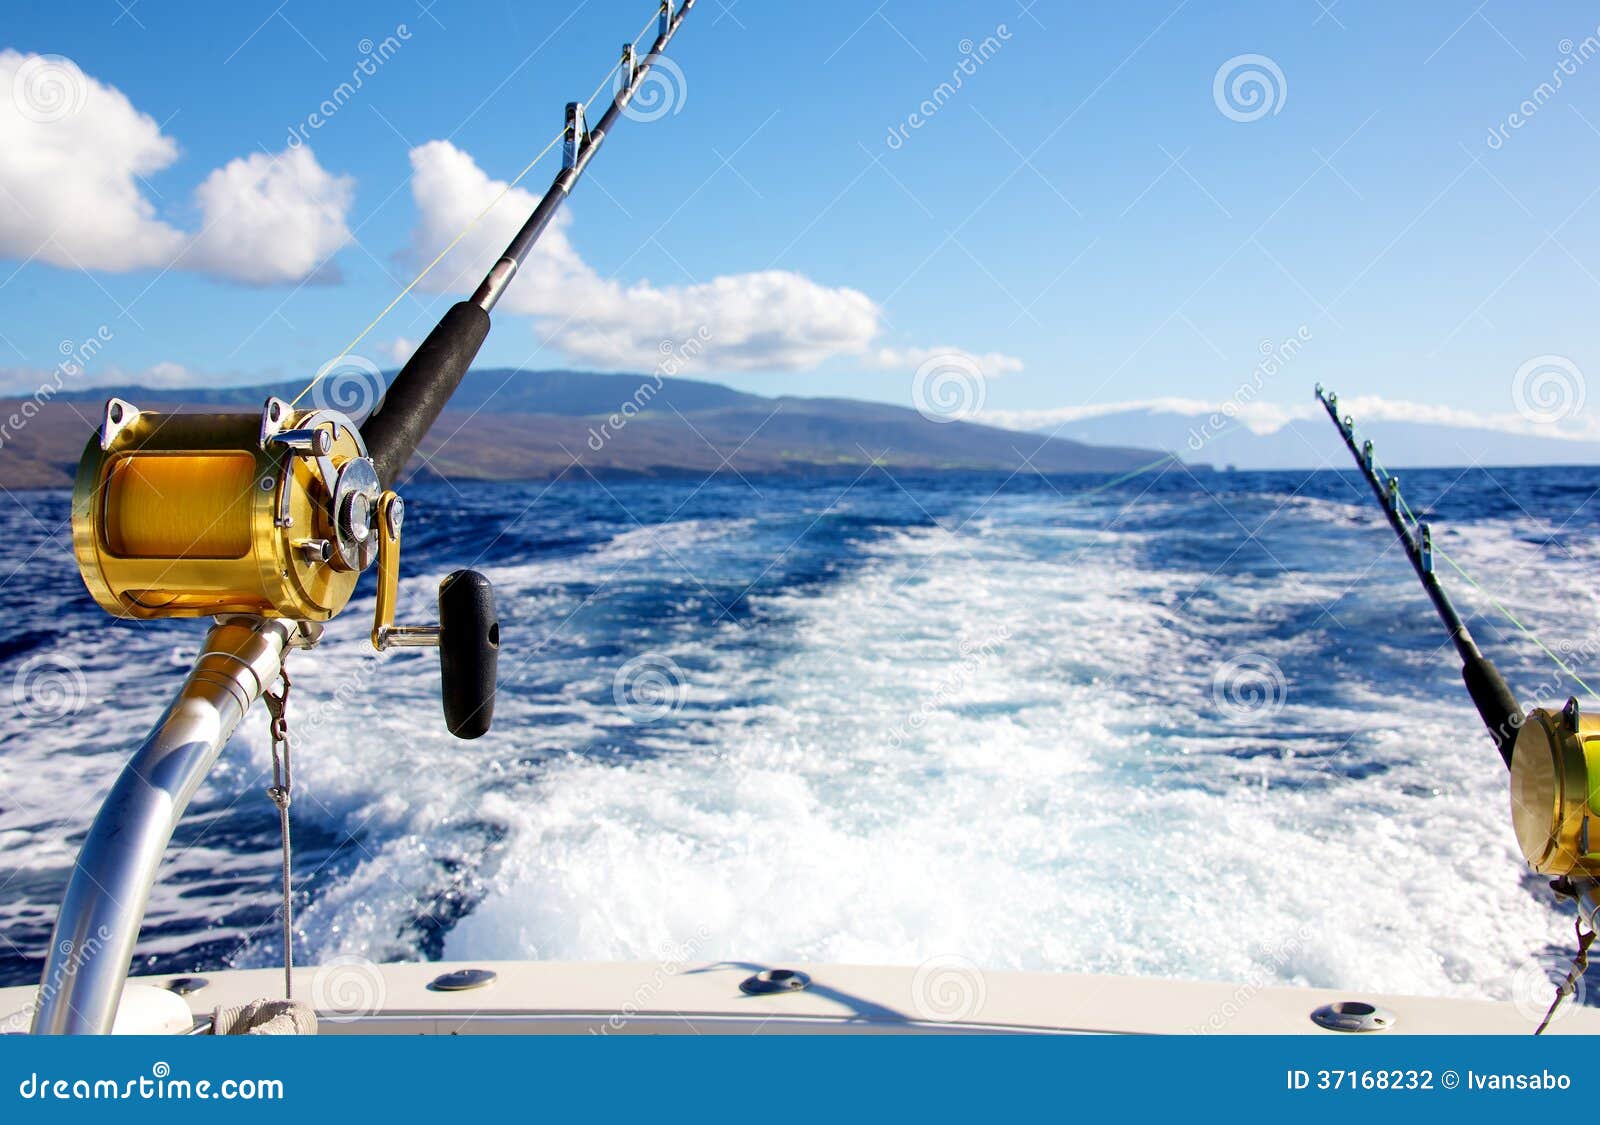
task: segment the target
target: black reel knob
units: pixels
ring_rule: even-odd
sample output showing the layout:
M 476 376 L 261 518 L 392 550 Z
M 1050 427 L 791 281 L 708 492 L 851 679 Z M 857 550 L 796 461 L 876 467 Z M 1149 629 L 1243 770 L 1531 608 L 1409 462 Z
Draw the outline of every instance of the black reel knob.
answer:
M 447 728 L 458 738 L 469 740 L 483 736 L 491 727 L 495 699 L 499 638 L 499 627 L 491 582 L 483 574 L 470 570 L 459 570 L 449 575 L 439 586 L 439 641 L 443 707 Z

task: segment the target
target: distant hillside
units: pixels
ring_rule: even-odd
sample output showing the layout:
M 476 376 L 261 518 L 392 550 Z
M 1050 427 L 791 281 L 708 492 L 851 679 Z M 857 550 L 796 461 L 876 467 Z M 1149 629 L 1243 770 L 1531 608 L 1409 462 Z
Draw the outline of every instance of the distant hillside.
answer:
M 1079 441 L 1139 444 L 1173 452 L 1186 460 L 1201 460 L 1242 469 L 1346 468 L 1350 458 L 1331 422 L 1322 416 L 1293 422 L 1270 434 L 1256 434 L 1232 420 L 1213 430 L 1206 425 L 1207 417 L 1152 410 L 1132 410 L 1041 428 L 1036 432 Z M 1373 440 L 1383 463 L 1391 467 L 1504 466 L 1555 464 L 1600 466 L 1600 442 L 1580 442 L 1513 434 L 1495 430 L 1395 421 L 1364 422 L 1355 418 L 1363 437 Z
M 413 471 L 456 479 L 547 479 L 579 466 L 598 475 L 702 475 L 721 471 L 803 473 L 858 471 L 871 463 L 908 470 L 980 470 L 1058 473 L 1129 471 L 1161 456 L 1147 445 L 1111 445 L 1052 439 L 967 422 L 935 423 L 908 408 L 844 399 L 760 396 L 701 381 L 590 373 L 493 369 L 470 373 L 426 442 Z M 292 398 L 300 384 L 227 388 L 100 388 L 57 395 L 23 426 L 10 428 L 0 439 L 0 487 L 70 487 L 80 453 L 107 397 L 114 395 L 150 409 L 255 409 L 271 394 Z M 0 400 L 0 421 L 21 409 L 21 399 Z

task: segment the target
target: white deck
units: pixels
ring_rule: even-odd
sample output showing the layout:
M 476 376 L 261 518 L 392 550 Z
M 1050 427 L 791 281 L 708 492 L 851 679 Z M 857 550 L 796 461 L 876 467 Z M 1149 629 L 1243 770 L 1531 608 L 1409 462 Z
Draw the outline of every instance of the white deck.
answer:
M 810 973 L 813 982 L 805 991 L 765 996 L 744 995 L 739 983 L 767 965 L 620 963 L 484 962 L 477 963 L 343 964 L 296 969 L 296 998 L 313 1002 L 322 1016 L 321 1033 L 453 1034 L 474 1033 L 795 1033 L 976 1031 L 1070 1033 L 1338 1034 L 1320 1029 L 1309 1016 L 1320 1004 L 1359 1000 L 1389 1010 L 1395 1021 L 1387 1034 L 1531 1034 L 1539 1017 L 1506 1003 L 1141 978 L 978 971 L 965 965 L 900 968 L 797 964 L 780 966 Z M 207 986 L 184 997 L 196 1018 L 206 1018 L 216 1007 L 281 996 L 282 970 L 206 972 Z M 466 968 L 492 968 L 498 978 L 486 987 L 464 992 L 433 991 L 428 985 L 443 973 Z M 1549 1034 L 1600 1034 L 1600 1009 L 1576 1008 L 1556 1021 Z M 31 1003 L 33 988 L 0 989 L 0 1027 Z M 172 977 L 150 977 L 139 982 L 163 987 Z

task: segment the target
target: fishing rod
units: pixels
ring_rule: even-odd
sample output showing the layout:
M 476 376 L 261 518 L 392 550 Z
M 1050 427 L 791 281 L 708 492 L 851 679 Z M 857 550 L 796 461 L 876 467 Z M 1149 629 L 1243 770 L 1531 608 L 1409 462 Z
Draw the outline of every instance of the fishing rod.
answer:
M 1484 655 L 1434 572 L 1434 552 L 1430 525 L 1422 521 L 1407 521 L 1409 510 L 1403 499 L 1398 478 L 1382 472 L 1376 461 L 1372 441 L 1364 441 L 1358 450 L 1353 421 L 1349 416 L 1339 417 L 1336 394 L 1326 393 L 1318 383 L 1315 393 L 1339 431 L 1359 470 L 1378 501 L 1462 660 L 1462 674 L 1465 685 L 1508 770 L 1511 765 L 1515 741 L 1525 715 L 1515 696 L 1494 664 Z
M 567 104 L 563 143 L 563 165 L 536 208 L 470 298 L 453 306 L 405 364 L 379 406 L 362 427 L 362 433 L 382 485 L 388 488 L 404 468 L 461 381 L 490 330 L 490 313 L 585 171 L 694 6 L 695 0 L 685 0 L 675 13 L 672 0 L 660 0 L 658 35 L 644 60 L 637 60 L 633 44 L 624 45 L 621 64 L 623 84 L 594 130 L 586 125 L 586 108 L 580 101 Z
M 1532 872 L 1552 877 L 1551 888 L 1560 896 L 1576 899 L 1579 909 L 1578 958 L 1540 1030 L 1547 1026 L 1561 1000 L 1571 993 L 1583 970 L 1600 921 L 1600 715 L 1585 714 L 1574 697 L 1559 709 L 1536 707 L 1525 713 L 1499 671 L 1481 650 L 1434 572 L 1436 551 L 1430 525 L 1416 517 L 1403 497 L 1398 478 L 1380 468 L 1370 439 L 1358 444 L 1353 418 L 1339 413 L 1337 395 L 1316 385 L 1316 393 L 1378 501 L 1462 660 L 1462 675 L 1469 694 L 1509 772 L 1512 824 L 1523 856 Z
M 274 780 L 268 793 L 279 810 L 282 834 L 285 997 L 293 996 L 289 810 L 291 794 L 288 652 L 316 645 L 326 623 L 345 609 L 364 570 L 377 569 L 372 645 L 377 649 L 437 647 L 445 725 L 459 739 L 476 739 L 491 729 L 500 629 L 490 580 L 473 570 L 456 570 L 439 584 L 437 625 L 397 625 L 404 504 L 395 485 L 461 382 L 489 333 L 491 312 L 680 28 L 695 0 L 659 0 L 654 41 L 643 60 L 635 54 L 639 36 L 622 50 L 617 91 L 598 125 L 590 129 L 582 101 L 566 106 L 561 170 L 470 299 L 452 305 L 394 379 L 381 404 L 360 424 L 338 410 L 296 405 L 334 365 L 329 364 L 293 402 L 271 396 L 258 413 L 156 413 L 112 397 L 80 461 L 72 501 L 73 548 L 80 572 L 93 599 L 113 616 L 131 620 L 213 618 L 195 665 L 169 707 L 127 762 L 91 826 L 67 885 L 43 970 L 33 1022 L 34 1033 L 106 1033 L 111 1031 L 152 886 L 178 820 L 237 726 L 259 698 L 269 705 Z M 387 308 L 339 357 L 382 320 Z M 362 686 L 347 678 L 339 692 Z

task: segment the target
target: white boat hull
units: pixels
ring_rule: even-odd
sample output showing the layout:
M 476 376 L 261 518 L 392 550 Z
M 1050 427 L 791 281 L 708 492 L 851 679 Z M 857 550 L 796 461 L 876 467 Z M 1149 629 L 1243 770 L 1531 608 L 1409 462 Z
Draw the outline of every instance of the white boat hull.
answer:
M 893 1033 L 1336 1034 L 1313 1022 L 1312 1011 L 1329 1004 L 1366 1004 L 1388 1017 L 1382 1034 L 1531 1034 L 1541 1014 L 1511 1003 L 1147 978 L 983 971 L 962 963 L 934 963 L 917 968 L 798 964 L 783 966 L 810 975 L 808 988 L 772 994 L 747 995 L 740 984 L 771 965 L 736 964 L 500 962 L 375 964 L 352 960 L 295 969 L 295 997 L 316 1007 L 322 1034 L 626 1034 Z M 203 975 L 204 986 L 181 996 L 195 1026 L 206 1024 L 215 1008 L 282 996 L 282 970 L 226 970 Z M 26 1031 L 36 990 L 24 987 L 0 990 L 0 1028 Z M 1568 1008 L 1549 1030 L 1553 1034 L 1600 1034 L 1600 1008 Z M 444 991 L 432 986 L 442 975 L 471 969 L 493 971 L 492 983 L 465 991 Z M 124 1011 L 135 994 L 166 991 L 175 977 L 148 977 L 131 980 Z M 131 1012 L 117 1030 L 163 1030 L 161 1026 L 140 1027 Z

